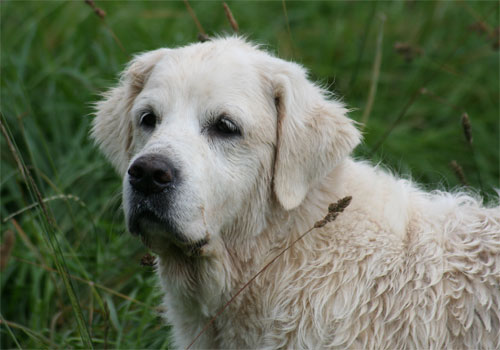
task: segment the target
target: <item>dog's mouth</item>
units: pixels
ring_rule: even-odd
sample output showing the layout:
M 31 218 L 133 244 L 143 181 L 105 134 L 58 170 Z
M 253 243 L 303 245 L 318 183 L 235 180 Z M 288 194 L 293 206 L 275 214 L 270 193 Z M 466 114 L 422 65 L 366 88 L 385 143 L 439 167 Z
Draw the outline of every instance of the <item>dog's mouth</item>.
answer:
M 158 215 L 154 212 L 149 210 L 145 210 L 139 213 L 133 213 L 129 219 L 129 231 L 134 235 L 140 236 L 142 243 L 154 252 L 161 253 L 167 250 L 175 249 L 188 256 L 200 256 L 203 247 L 209 243 L 208 237 L 194 241 L 181 232 L 172 220 Z

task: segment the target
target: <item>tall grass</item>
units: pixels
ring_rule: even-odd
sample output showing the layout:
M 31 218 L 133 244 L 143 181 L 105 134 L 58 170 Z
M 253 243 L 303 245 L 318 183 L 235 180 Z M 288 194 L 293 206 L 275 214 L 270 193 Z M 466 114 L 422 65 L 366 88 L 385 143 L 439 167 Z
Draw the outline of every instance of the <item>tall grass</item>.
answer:
M 2 236 L 8 231 L 15 234 L 16 240 L 2 238 L 2 253 L 7 244 L 13 245 L 1 277 L 1 348 L 89 348 L 89 340 L 95 348 L 169 348 L 169 330 L 158 317 L 161 294 L 156 285 L 153 269 L 139 264 L 146 250 L 125 231 L 120 205 L 120 179 L 88 139 L 92 103 L 105 88 L 113 83 L 117 75 L 134 53 L 164 46 L 178 46 L 197 40 L 198 28 L 183 2 L 94 2 L 106 15 L 101 18 L 83 0 L 70 2 L 0 1 L 1 39 L 1 121 L 15 149 L 9 148 L 7 137 L 1 136 L 0 216 Z M 241 33 L 275 51 L 282 57 L 295 60 L 310 68 L 312 77 L 330 86 L 354 110 L 350 115 L 359 122 L 369 102 L 370 116 L 364 129 L 365 142 L 356 152 L 357 157 L 369 156 L 404 174 L 409 174 L 430 188 L 459 186 L 461 181 L 449 165 L 452 160 L 459 164 L 470 185 L 478 189 L 480 180 L 487 195 L 493 193 L 493 187 L 500 187 L 499 150 L 498 53 L 498 2 L 294 2 L 238 2 L 227 2 Z M 207 35 L 233 31 L 222 2 L 188 2 Z M 469 115 L 474 138 L 473 150 L 464 138 L 461 122 L 462 113 Z M 377 20 L 371 18 L 378 13 L 385 13 L 383 40 L 376 40 L 380 33 Z M 370 86 L 377 91 L 370 103 Z

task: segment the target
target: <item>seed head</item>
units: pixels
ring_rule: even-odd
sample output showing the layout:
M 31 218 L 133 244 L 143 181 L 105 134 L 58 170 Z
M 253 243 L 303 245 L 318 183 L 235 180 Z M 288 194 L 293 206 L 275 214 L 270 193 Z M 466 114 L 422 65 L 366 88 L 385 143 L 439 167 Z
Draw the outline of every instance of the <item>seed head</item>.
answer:
M 106 15 L 106 12 L 100 8 L 96 6 L 94 0 L 85 0 L 85 4 L 86 3 L 89 5 L 99 18 L 104 19 Z
M 331 203 L 328 208 L 328 212 L 331 213 L 338 213 L 343 211 L 350 203 L 352 199 L 352 196 L 346 196 L 335 203 Z
M 464 133 L 466 140 L 471 145 L 473 140 L 472 135 L 470 119 L 467 113 L 464 113 L 462 116 L 461 121 Z
M 468 183 L 465 177 L 465 175 L 462 167 L 454 160 L 453 159 L 450 163 L 450 166 L 454 172 L 461 184 L 465 186 L 468 186 Z
M 314 228 L 320 228 L 326 225 L 327 223 L 328 222 L 324 219 L 318 221 L 314 224 Z
M 197 37 L 199 42 L 203 42 L 210 41 L 210 37 L 206 34 L 201 32 L 199 32 Z
M 141 266 L 154 266 L 156 263 L 156 258 L 150 254 L 148 253 L 142 257 L 140 262 Z
M 314 225 L 314 228 L 319 228 L 325 226 L 326 224 L 335 220 L 339 214 L 339 213 L 343 212 L 345 208 L 349 205 L 352 199 L 350 195 L 339 200 L 335 203 L 331 203 L 328 208 L 328 212 L 325 217 L 321 220 L 317 221 Z

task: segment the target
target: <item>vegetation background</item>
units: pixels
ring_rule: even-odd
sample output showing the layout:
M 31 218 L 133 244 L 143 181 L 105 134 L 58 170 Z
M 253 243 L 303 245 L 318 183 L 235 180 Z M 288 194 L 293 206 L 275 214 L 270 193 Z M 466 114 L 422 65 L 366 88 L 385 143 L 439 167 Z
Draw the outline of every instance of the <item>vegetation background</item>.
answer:
M 83 1 L 0 1 L 1 21 L 1 196 L 0 215 L 2 236 L 1 257 L 1 348 L 169 348 L 169 330 L 159 319 L 160 292 L 156 285 L 153 267 L 139 265 L 146 251 L 138 241 L 125 232 L 120 205 L 120 179 L 88 138 L 92 108 L 100 93 L 115 82 L 118 74 L 135 53 L 164 46 L 173 47 L 196 41 L 199 30 L 183 1 L 99 1 L 95 3 L 105 14 Z M 452 189 L 462 184 L 449 163 L 453 160 L 462 167 L 467 183 L 491 199 L 499 183 L 499 1 L 393 1 L 389 2 L 319 1 L 236 1 L 228 3 L 242 33 L 283 58 L 297 61 L 309 68 L 312 77 L 326 84 L 353 109 L 351 116 L 358 121 L 365 121 L 365 143 L 356 150 L 356 156 L 387 164 L 389 168 L 430 188 Z M 190 1 L 190 5 L 208 35 L 233 32 L 220 1 Z M 465 140 L 461 119 L 464 112 L 469 115 L 473 136 L 473 145 Z

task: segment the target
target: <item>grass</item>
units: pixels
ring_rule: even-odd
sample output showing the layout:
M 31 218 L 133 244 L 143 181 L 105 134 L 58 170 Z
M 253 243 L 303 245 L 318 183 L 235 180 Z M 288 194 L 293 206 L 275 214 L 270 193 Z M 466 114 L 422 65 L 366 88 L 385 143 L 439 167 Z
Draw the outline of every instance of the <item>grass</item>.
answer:
M 8 230 L 14 232 L 16 239 L 6 266 L 1 273 L 0 348 L 86 348 L 85 328 L 94 348 L 169 348 L 169 330 L 160 320 L 157 308 L 161 299 L 152 268 L 140 266 L 139 262 L 146 249 L 125 231 L 120 205 L 120 180 L 89 139 L 91 104 L 105 88 L 113 84 L 117 75 L 134 53 L 165 46 L 176 46 L 196 41 L 198 30 L 183 2 L 95 2 L 107 13 L 103 21 L 83 0 L 70 2 L 0 1 L 1 39 L 1 121 L 14 146 L 13 154 L 5 136 L 1 136 L 0 218 L 3 236 Z M 364 131 L 366 141 L 356 151 L 356 157 L 369 157 L 375 162 L 381 161 L 395 171 L 413 178 L 427 187 L 451 189 L 461 184 L 449 162 L 455 159 L 472 187 L 479 189 L 479 177 L 487 197 L 500 187 L 499 142 L 499 51 L 493 47 L 498 40 L 499 2 L 452 1 L 342 2 L 241 2 L 227 2 L 241 32 L 283 57 L 300 62 L 310 69 L 312 77 L 328 85 L 354 110 L 350 115 L 359 122 L 368 103 L 370 111 Z M 233 32 L 221 2 L 189 2 L 208 35 Z M 470 118 L 473 136 L 473 149 L 465 140 L 460 119 L 465 112 Z M 33 182 L 25 178 L 19 169 L 14 153 L 32 176 Z M 385 16 L 383 40 L 377 40 L 380 34 L 379 16 Z M 76 305 L 71 303 L 70 289 L 75 291 Z M 81 308 L 83 324 L 78 325 L 78 308 Z

